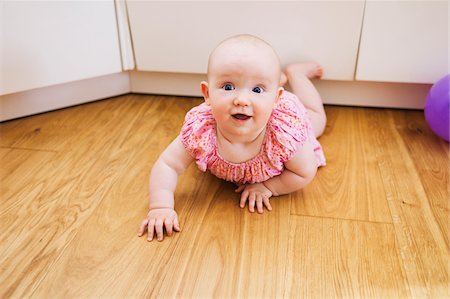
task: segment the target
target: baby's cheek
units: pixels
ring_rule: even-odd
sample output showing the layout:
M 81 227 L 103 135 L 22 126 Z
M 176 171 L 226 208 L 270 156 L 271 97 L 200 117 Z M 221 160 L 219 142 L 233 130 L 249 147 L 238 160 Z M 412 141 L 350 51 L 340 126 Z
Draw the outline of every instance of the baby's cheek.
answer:
M 268 122 L 270 117 L 273 110 L 273 109 L 274 108 L 265 106 L 266 107 L 262 107 L 256 111 L 255 110 L 255 115 L 257 115 L 261 122 L 266 123 Z

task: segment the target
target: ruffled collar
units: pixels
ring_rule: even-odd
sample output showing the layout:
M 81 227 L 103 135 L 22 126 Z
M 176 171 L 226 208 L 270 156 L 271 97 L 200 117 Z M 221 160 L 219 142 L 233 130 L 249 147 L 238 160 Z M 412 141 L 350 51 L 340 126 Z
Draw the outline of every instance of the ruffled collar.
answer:
M 222 160 L 224 162 L 228 164 L 237 166 L 241 166 L 244 164 L 254 164 L 254 160 L 258 160 L 261 156 L 265 155 L 266 153 L 267 142 L 269 137 L 268 130 L 269 123 L 268 123 L 265 130 L 263 134 L 264 134 L 263 140 L 261 144 L 259 152 L 253 157 L 243 162 L 238 163 L 232 162 L 224 158 L 220 153 L 220 152 L 217 140 L 218 136 L 217 131 L 217 125 L 213 126 L 211 129 L 213 130 L 212 135 L 211 141 L 213 142 L 213 149 L 218 158 Z

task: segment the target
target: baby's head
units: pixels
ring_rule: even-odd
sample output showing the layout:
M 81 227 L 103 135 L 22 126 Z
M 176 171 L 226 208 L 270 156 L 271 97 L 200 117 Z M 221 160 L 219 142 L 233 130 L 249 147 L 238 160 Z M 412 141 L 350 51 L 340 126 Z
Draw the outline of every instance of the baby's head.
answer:
M 229 62 L 237 58 L 241 59 L 243 61 L 247 62 L 250 67 L 259 67 L 263 61 L 268 68 L 267 73 L 279 78 L 281 75 L 281 68 L 278 56 L 270 44 L 256 36 L 245 34 L 230 37 L 221 42 L 211 53 L 209 57 L 207 70 L 208 78 L 216 72 L 221 70 L 223 60 L 227 58 Z M 254 58 L 253 61 L 248 58 Z M 257 63 L 252 65 L 252 62 Z
M 212 112 L 216 120 L 218 128 L 224 133 L 243 135 L 262 133 L 268 121 L 277 99 L 281 96 L 283 90 L 280 84 L 281 68 L 278 56 L 272 47 L 266 42 L 254 36 L 248 35 L 238 35 L 229 38 L 220 43 L 211 53 L 208 63 L 208 82 L 201 82 L 201 90 L 207 104 L 211 106 Z

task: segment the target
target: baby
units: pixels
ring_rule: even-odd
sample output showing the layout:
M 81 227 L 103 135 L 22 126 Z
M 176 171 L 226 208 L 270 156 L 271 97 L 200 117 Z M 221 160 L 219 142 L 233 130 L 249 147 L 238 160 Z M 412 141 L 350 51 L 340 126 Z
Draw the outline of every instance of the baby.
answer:
M 320 65 L 313 63 L 288 65 L 282 73 L 279 59 L 273 48 L 263 40 L 250 35 L 238 35 L 224 40 L 211 53 L 208 64 L 207 82 L 201 82 L 200 86 L 205 102 L 189 111 L 186 116 L 180 135 L 167 147 L 153 166 L 150 177 L 149 212 L 139 228 L 138 236 L 143 236 L 147 229 L 149 242 L 156 236 L 159 241 L 163 240 L 164 228 L 169 237 L 175 231 L 181 231 L 177 214 L 174 209 L 174 193 L 179 175 L 194 161 L 203 172 L 209 169 L 211 173 L 222 179 L 233 182 L 238 186 L 235 192 L 241 192 L 240 207 L 244 208 L 248 201 L 249 212 L 263 213 L 263 209 L 272 210 L 269 197 L 290 193 L 306 186 L 314 177 L 319 166 L 325 165 L 325 159 L 321 146 L 316 138 L 323 133 L 326 122 L 326 117 L 321 98 L 309 79 L 321 76 L 323 71 Z M 288 82 L 294 93 L 286 92 L 282 86 Z

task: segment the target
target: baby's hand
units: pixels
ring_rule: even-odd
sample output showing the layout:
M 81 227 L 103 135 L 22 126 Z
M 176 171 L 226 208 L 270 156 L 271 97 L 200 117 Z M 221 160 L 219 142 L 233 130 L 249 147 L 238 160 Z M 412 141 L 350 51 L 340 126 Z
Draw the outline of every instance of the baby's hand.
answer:
M 173 231 L 179 232 L 180 228 L 177 214 L 174 209 L 170 208 L 158 208 L 156 209 L 151 209 L 148 214 L 146 218 L 142 222 L 138 234 L 139 237 L 143 236 L 146 229 L 148 232 L 148 236 L 147 240 L 152 242 L 155 231 L 156 232 L 157 240 L 162 241 L 164 237 L 164 233 L 163 232 L 165 227 L 168 236 L 172 235 Z
M 264 205 L 271 212 L 272 208 L 268 199 L 272 196 L 272 192 L 266 187 L 265 187 L 263 183 L 254 183 L 256 184 L 241 185 L 234 191 L 238 192 L 242 191 L 240 203 L 240 208 L 244 208 L 247 201 L 248 200 L 249 207 L 249 211 L 253 213 L 255 210 L 254 208 L 256 203 L 257 213 L 263 213 L 264 209 L 263 208 Z

